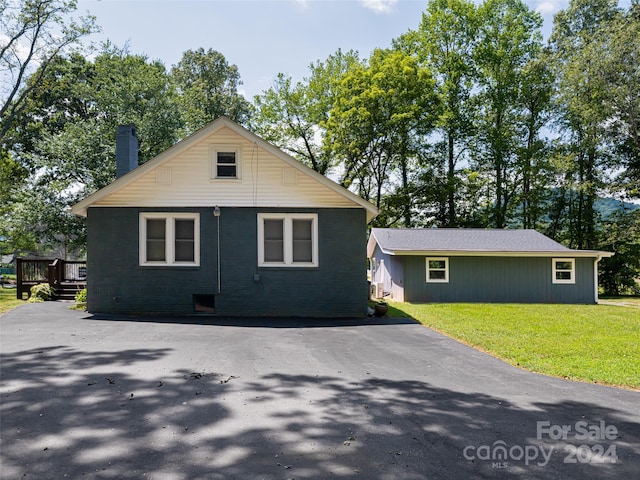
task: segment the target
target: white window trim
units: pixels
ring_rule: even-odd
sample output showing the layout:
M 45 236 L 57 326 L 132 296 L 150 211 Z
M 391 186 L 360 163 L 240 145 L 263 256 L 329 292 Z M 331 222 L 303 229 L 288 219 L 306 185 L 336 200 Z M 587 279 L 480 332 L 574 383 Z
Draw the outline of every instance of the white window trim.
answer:
M 317 214 L 300 213 L 296 214 L 268 213 L 258 213 L 258 267 L 318 267 L 319 262 L 318 245 L 318 218 Z M 283 220 L 284 226 L 284 262 L 265 262 L 264 257 L 264 220 L 271 220 Z M 312 262 L 293 262 L 293 231 L 292 220 L 312 220 Z
M 575 284 L 575 258 L 552 258 L 552 284 Z M 556 273 L 561 271 L 564 272 L 570 271 L 572 277 L 568 280 L 558 279 L 557 280 Z M 571 262 L 571 270 L 559 269 L 556 268 L 556 262 Z
M 425 261 L 426 271 L 426 283 L 449 283 L 449 257 L 426 257 L 426 263 Z M 445 274 L 445 279 L 431 279 L 429 273 L 431 271 L 442 271 L 442 269 L 430 269 L 429 264 L 430 261 L 445 261 L 445 266 L 444 270 Z
M 184 266 L 200 266 L 200 225 L 199 221 L 200 217 L 199 213 L 161 212 L 141 212 L 139 215 L 139 266 L 173 266 L 177 267 Z M 175 220 L 194 220 L 194 262 L 175 261 Z M 165 223 L 165 261 L 146 261 L 147 219 L 163 219 L 167 220 Z
M 210 165 L 210 181 L 236 181 L 241 179 L 241 157 L 240 153 L 241 149 L 237 146 L 227 145 L 217 145 L 211 148 Z M 231 152 L 235 153 L 236 165 L 236 177 L 217 177 L 217 152 Z

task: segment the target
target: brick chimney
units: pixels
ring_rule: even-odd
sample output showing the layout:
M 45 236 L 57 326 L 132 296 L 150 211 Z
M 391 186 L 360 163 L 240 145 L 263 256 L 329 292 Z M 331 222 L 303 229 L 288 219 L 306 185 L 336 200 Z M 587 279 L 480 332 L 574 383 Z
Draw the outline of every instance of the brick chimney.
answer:
M 116 134 L 116 178 L 119 178 L 137 167 L 138 167 L 138 149 L 139 145 L 136 133 L 136 127 L 133 125 L 122 125 L 117 127 Z

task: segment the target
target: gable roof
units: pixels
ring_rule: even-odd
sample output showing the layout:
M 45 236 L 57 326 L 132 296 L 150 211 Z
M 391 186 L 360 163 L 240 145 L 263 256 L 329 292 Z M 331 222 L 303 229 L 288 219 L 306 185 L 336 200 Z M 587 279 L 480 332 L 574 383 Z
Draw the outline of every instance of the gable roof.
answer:
M 462 255 L 485 256 L 551 256 L 596 257 L 613 256 L 608 252 L 604 252 L 588 250 L 572 250 L 534 230 L 528 229 L 513 230 L 503 229 L 449 229 L 445 228 L 417 229 L 396 229 L 374 228 L 371 233 L 367 249 L 369 258 L 372 256 L 377 244 L 384 253 L 391 255 L 422 255 L 426 254 L 458 256 Z
M 184 169 L 184 162 L 192 161 L 194 157 L 193 152 L 200 144 L 207 144 L 207 149 L 212 146 L 211 139 L 218 134 L 220 138 L 241 137 L 246 143 L 251 145 L 252 159 L 256 150 L 261 150 L 268 161 L 275 162 L 300 174 L 304 181 L 304 185 L 299 185 L 296 192 L 299 197 L 304 196 L 305 203 L 298 205 L 294 199 L 284 203 L 282 198 L 269 198 L 268 204 L 258 203 L 257 186 L 258 178 L 245 179 L 244 186 L 250 188 L 251 194 L 224 204 L 220 198 L 229 199 L 229 189 L 238 188 L 228 183 L 213 188 L 208 177 L 202 180 L 206 192 L 200 188 L 200 203 L 191 205 L 184 199 L 172 206 L 209 206 L 208 203 L 221 206 L 247 206 L 248 202 L 253 201 L 252 205 L 273 207 L 282 206 L 335 206 L 345 208 L 365 208 L 368 222 L 378 214 L 377 207 L 326 177 L 318 173 L 276 147 L 226 117 L 221 117 L 181 141 L 162 153 L 79 202 L 72 207 L 72 213 L 81 216 L 87 216 L 87 208 L 94 206 L 170 206 L 171 197 L 162 191 L 153 181 L 149 182 L 149 177 L 157 174 L 164 165 L 179 165 Z M 280 197 L 287 196 L 287 187 L 280 186 L 277 190 Z M 322 193 L 323 201 L 313 205 L 313 196 Z M 146 199 L 157 203 L 135 204 L 135 200 Z M 256 165 L 255 172 L 265 178 L 265 172 Z M 196 191 L 193 185 L 181 186 Z M 203 197 L 208 204 L 202 204 Z M 252 164 L 250 173 L 254 172 Z

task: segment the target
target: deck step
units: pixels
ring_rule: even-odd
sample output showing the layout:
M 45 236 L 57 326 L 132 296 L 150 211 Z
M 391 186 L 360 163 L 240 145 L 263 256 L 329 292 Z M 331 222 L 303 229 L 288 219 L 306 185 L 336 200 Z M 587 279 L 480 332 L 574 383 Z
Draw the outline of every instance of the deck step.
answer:
M 85 284 L 75 283 L 73 284 L 64 284 L 59 287 L 55 289 L 55 298 L 58 300 L 75 300 L 77 292 L 87 287 Z
M 75 300 L 75 294 L 64 293 L 62 294 L 57 294 L 55 298 L 57 299 L 55 300 Z

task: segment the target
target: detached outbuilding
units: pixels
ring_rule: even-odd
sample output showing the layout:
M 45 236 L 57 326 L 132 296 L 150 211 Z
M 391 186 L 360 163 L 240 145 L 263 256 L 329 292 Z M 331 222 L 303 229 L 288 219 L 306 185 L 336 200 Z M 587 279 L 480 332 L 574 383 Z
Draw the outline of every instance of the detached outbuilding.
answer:
M 604 257 L 611 257 L 612 253 L 598 251 L 570 249 L 534 230 L 462 229 L 393 229 L 373 228 L 369 238 L 367 254 L 371 262 L 372 283 L 377 296 L 389 296 L 398 301 L 419 302 L 572 303 L 579 304 L 598 303 L 598 262 Z
M 72 207 L 75 214 L 87 217 L 88 311 L 95 312 L 150 313 L 175 314 L 206 313 L 227 316 L 365 316 L 367 312 L 366 244 L 368 223 L 378 212 L 374 206 L 311 169 L 229 119 L 221 118 L 139 167 L 137 159 L 138 143 L 134 126 L 119 126 L 116 140 L 117 180 Z

